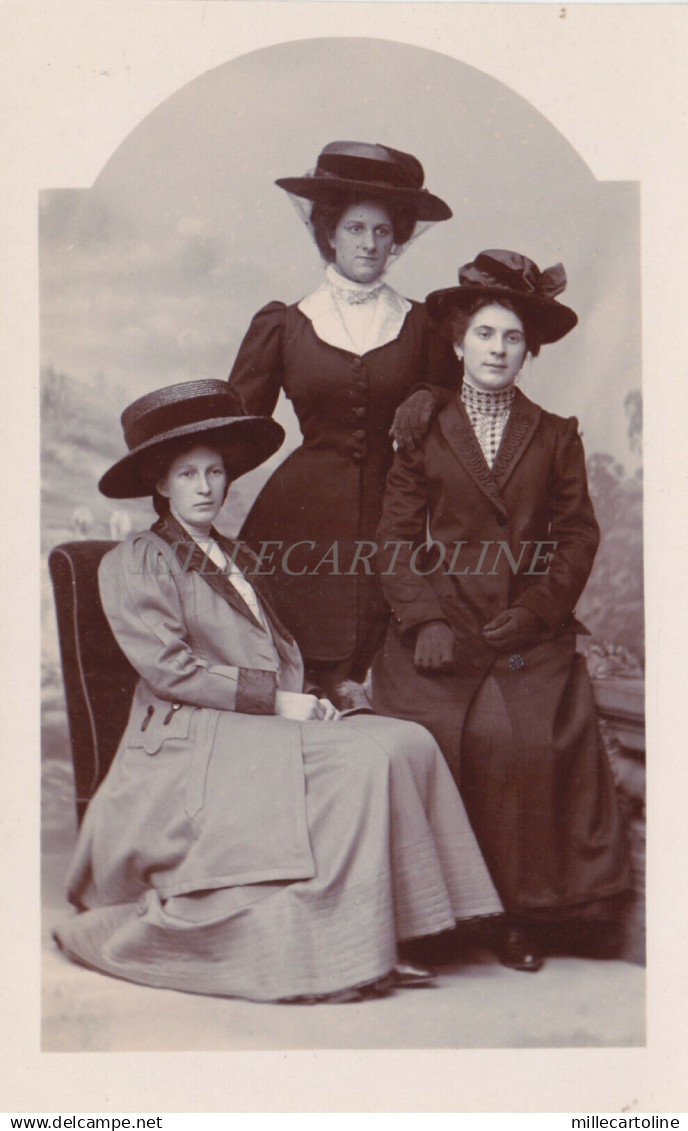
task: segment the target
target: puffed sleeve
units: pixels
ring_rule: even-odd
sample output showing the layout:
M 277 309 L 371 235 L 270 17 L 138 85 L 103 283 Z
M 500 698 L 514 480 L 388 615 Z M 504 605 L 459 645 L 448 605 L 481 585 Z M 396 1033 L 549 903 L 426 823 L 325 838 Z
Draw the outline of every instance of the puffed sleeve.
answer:
M 400 449 L 395 455 L 387 480 L 383 502 L 383 509 L 377 533 L 379 575 L 384 595 L 390 607 L 393 621 L 402 635 L 428 621 L 447 619 L 436 589 L 416 564 L 426 542 L 428 496 L 423 451 L 417 448 L 412 451 Z
M 228 380 L 230 384 L 241 396 L 247 412 L 252 415 L 272 415 L 277 403 L 283 380 L 283 346 L 286 305 L 279 302 L 271 302 L 260 310 L 254 317 L 240 346 Z
M 574 417 L 561 421 L 549 489 L 551 512 L 547 561 L 543 556 L 531 563 L 532 579 L 514 604 L 524 606 L 541 618 L 550 628 L 557 629 L 567 622 L 588 579 L 600 540 L 600 531 L 589 494 L 583 444 L 578 431 L 578 420 Z
M 160 547 L 147 538 L 136 536 L 121 544 L 103 558 L 99 570 L 99 585 L 102 605 L 116 640 L 134 668 L 160 698 L 193 705 L 254 714 L 274 714 L 277 685 L 276 673 L 213 663 L 195 653 L 190 643 L 175 574 L 180 568 Z

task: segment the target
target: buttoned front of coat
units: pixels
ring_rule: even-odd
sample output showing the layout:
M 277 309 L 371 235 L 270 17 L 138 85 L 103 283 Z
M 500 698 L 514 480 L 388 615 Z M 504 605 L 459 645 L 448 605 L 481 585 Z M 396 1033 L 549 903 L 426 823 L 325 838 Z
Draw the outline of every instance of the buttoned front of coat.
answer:
M 381 579 L 397 631 L 403 635 L 429 620 L 447 620 L 471 656 L 488 666 L 495 654 L 481 636 L 484 625 L 512 605 L 521 605 L 536 614 L 550 633 L 582 631 L 572 617 L 575 604 L 588 578 L 599 540 L 599 529 L 588 493 L 584 453 L 575 418 L 566 419 L 546 413 L 518 391 L 493 469 L 488 468 L 460 399 L 454 398 L 438 415 L 420 449 L 398 453 L 389 475 L 378 536 L 381 553 Z M 436 548 L 426 558 L 416 549 L 425 543 L 427 529 Z
M 372 564 L 355 563 L 356 552 L 372 561 L 386 475 L 393 457 L 389 431 L 395 410 L 421 380 L 452 388 L 458 386 L 458 364 L 452 350 L 431 323 L 422 304 L 412 303 L 396 338 L 361 355 L 320 340 L 313 325 L 298 306 L 271 303 L 255 316 L 239 351 L 230 379 L 250 413 L 272 414 L 281 389 L 293 404 L 303 435 L 303 444 L 288 456 L 263 488 L 246 520 L 241 535 L 258 553 L 262 542 L 275 543 L 271 579 L 281 612 L 307 660 L 338 661 L 356 652 L 360 610 L 367 601 L 384 623 L 385 614 Z M 282 555 L 294 545 L 285 564 Z

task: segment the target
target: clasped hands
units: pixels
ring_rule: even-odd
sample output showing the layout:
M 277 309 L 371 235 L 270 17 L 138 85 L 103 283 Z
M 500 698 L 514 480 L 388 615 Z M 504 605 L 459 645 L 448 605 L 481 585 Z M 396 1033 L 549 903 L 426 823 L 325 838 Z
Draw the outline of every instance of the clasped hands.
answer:
M 483 628 L 484 639 L 492 647 L 501 651 L 532 646 L 541 635 L 544 625 L 538 616 L 522 606 L 515 606 L 499 614 Z M 431 673 L 448 674 L 454 670 L 456 662 L 454 633 L 446 622 L 438 620 L 422 624 L 417 631 L 414 660 L 417 670 Z

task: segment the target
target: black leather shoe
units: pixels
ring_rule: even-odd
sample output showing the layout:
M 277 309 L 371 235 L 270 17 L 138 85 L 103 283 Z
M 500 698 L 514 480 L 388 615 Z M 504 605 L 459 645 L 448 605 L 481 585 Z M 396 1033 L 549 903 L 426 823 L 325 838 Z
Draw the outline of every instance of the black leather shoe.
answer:
M 527 972 L 538 972 L 543 965 L 543 958 L 521 927 L 511 925 L 505 928 L 500 945 L 499 958 L 502 965 L 517 970 Z
M 426 986 L 434 983 L 437 976 L 435 972 L 408 962 L 400 962 L 394 967 L 392 973 L 396 987 L 411 988 Z

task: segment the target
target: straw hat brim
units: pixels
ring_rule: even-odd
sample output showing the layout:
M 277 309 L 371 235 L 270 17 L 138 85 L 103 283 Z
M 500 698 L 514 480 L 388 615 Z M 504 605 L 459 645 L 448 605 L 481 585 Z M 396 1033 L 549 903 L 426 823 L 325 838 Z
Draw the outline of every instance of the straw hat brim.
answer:
M 367 195 L 372 198 L 379 198 L 410 205 L 414 210 L 418 220 L 429 221 L 449 220 L 452 216 L 452 211 L 444 201 L 424 189 L 415 189 L 391 186 L 386 184 L 355 180 L 347 178 L 306 176 L 294 178 L 279 178 L 275 183 L 286 191 L 314 202 L 327 203 L 334 203 L 345 200 L 348 195 Z
M 123 499 L 150 496 L 153 488 L 144 473 L 152 456 L 172 441 L 188 438 L 191 447 L 195 443 L 216 447 L 225 454 L 233 480 L 238 478 L 267 460 L 282 445 L 285 435 L 284 429 L 275 421 L 267 417 L 242 416 L 217 418 L 178 426 L 140 444 L 111 467 L 102 477 L 99 483 L 99 491 L 108 498 Z
M 570 308 L 552 298 L 532 293 L 513 290 L 509 288 L 467 284 L 430 292 L 426 297 L 426 306 L 429 314 L 436 321 L 441 321 L 454 309 L 466 309 L 476 297 L 498 300 L 506 298 L 512 299 L 515 305 L 523 309 L 525 315 L 532 323 L 542 344 L 550 344 L 561 339 L 575 327 L 578 321 L 576 313 Z

